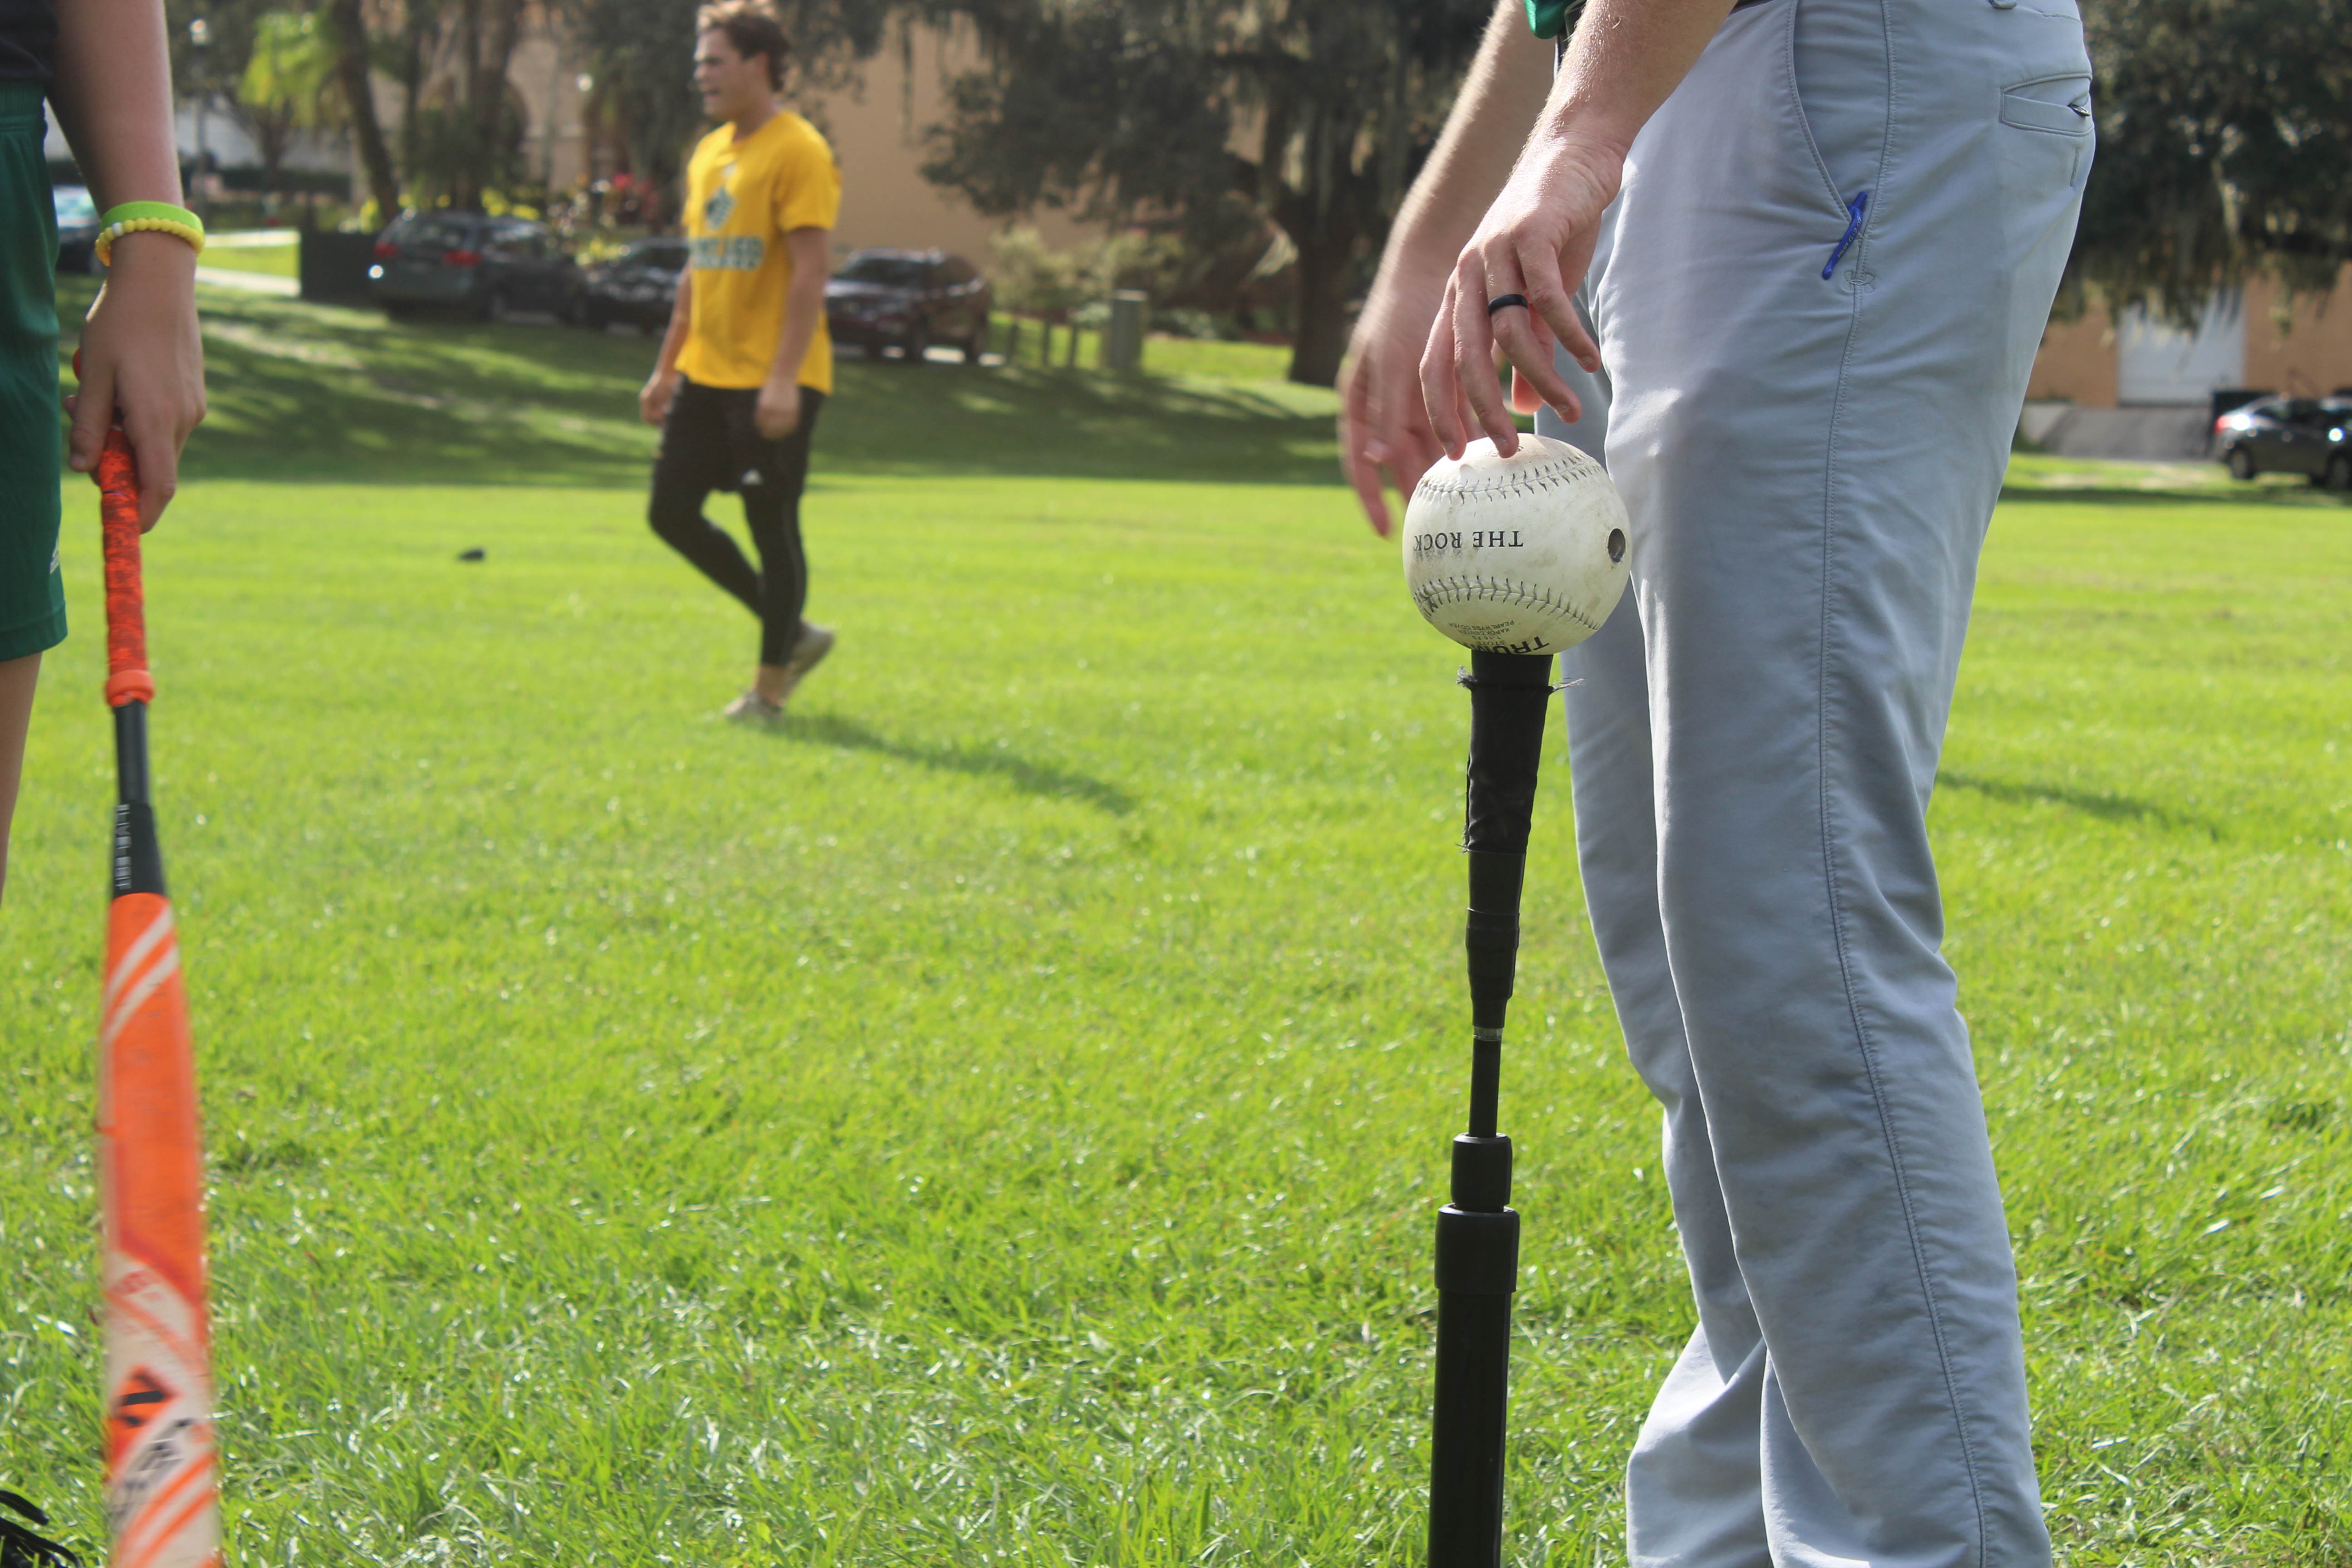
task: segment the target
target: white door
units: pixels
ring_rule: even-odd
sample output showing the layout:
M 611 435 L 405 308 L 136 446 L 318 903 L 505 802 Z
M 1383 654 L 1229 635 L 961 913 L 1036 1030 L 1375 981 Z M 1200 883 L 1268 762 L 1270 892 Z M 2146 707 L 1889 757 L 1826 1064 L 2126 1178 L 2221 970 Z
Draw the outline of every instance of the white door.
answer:
M 2194 333 L 2185 332 L 2132 306 L 2118 320 L 2118 402 L 2125 405 L 2207 405 L 2211 391 L 2242 384 L 2245 361 L 2245 314 L 2240 294 L 2216 295 Z

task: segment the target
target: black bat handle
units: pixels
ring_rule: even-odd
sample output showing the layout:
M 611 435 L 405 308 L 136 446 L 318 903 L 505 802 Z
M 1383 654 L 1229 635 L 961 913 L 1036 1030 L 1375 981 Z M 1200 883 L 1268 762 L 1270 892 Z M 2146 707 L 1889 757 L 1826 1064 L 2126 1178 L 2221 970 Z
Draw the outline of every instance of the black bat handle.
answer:
M 1518 1249 L 1518 1215 L 1510 1209 L 1511 1142 L 1496 1132 L 1502 1037 L 1514 985 L 1522 881 L 1550 689 L 1551 659 L 1548 656 L 1476 653 L 1463 683 L 1471 689 L 1473 710 L 1464 845 L 1470 872 L 1465 941 L 1474 1020 L 1469 1130 L 1454 1141 L 1450 1203 L 1438 1213 L 1435 1278 L 1439 1295 L 1429 1542 L 1429 1568 L 1500 1568 L 1510 1321 Z
M 134 698 L 113 709 L 118 767 L 118 802 L 115 812 L 113 854 L 110 858 L 111 897 L 137 892 L 165 895 L 167 890 L 152 799 L 146 703 Z

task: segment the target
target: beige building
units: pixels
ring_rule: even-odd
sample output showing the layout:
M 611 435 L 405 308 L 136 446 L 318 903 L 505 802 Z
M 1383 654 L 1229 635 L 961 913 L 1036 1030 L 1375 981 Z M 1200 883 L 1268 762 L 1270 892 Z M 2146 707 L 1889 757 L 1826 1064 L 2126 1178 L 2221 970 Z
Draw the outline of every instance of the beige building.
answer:
M 2087 408 L 2208 406 L 2213 392 L 2241 388 L 2317 396 L 2352 386 L 2352 268 L 2347 268 L 2334 297 L 2297 300 L 2282 325 L 2278 314 L 2280 289 L 2267 277 L 2252 280 L 2239 295 L 2217 298 L 2195 333 L 2183 332 L 2129 310 L 2117 318 L 2101 308 L 2071 323 L 2053 322 L 2045 333 L 2029 385 L 2029 401 L 2056 401 Z
M 833 145 L 845 182 L 842 206 L 834 238 L 836 251 L 869 247 L 936 247 L 966 256 L 986 267 L 989 236 L 1006 226 L 1008 220 L 985 218 L 960 196 L 926 182 L 918 171 L 929 154 L 921 132 L 947 116 L 940 85 L 944 75 L 978 64 L 978 50 L 969 38 L 936 29 L 914 29 L 907 56 L 892 43 L 865 65 L 860 89 L 792 103 L 824 129 Z M 1041 211 L 1027 217 L 1048 245 L 1059 249 L 1101 237 L 1099 231 L 1057 212 Z
M 928 154 L 921 132 L 945 117 L 942 75 L 977 64 L 979 51 L 967 36 L 924 26 L 911 31 L 903 52 L 896 37 L 862 68 L 862 80 L 854 89 L 800 99 L 788 80 L 786 103 L 821 126 L 833 145 L 844 176 L 844 199 L 834 237 L 836 252 L 874 246 L 946 249 L 987 264 L 989 237 L 1006 224 L 980 214 L 960 196 L 924 181 L 919 169 Z M 581 121 L 590 85 L 581 74 L 581 62 L 543 8 L 535 8 L 512 59 L 509 80 L 526 109 L 526 166 L 555 190 L 570 188 L 583 178 L 610 174 L 610 153 L 593 148 Z M 1056 248 L 1098 237 L 1099 232 L 1053 211 L 1028 218 Z M 690 44 L 677 41 L 680 72 L 688 70 Z

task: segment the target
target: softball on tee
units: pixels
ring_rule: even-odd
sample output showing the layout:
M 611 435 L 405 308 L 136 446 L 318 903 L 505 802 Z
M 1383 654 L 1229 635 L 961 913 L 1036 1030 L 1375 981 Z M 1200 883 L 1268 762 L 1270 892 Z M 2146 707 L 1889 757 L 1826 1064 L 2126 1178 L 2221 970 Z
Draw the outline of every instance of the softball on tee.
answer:
M 1597 631 L 1622 596 L 1629 574 L 1628 519 L 1613 483 L 1599 462 L 1567 443 L 1522 434 L 1515 455 L 1500 457 L 1490 438 L 1472 443 L 1461 459 L 1442 459 L 1424 473 L 1407 505 L 1402 549 L 1408 586 L 1425 620 L 1452 639 L 1477 651 L 1548 655 L 1572 647 Z

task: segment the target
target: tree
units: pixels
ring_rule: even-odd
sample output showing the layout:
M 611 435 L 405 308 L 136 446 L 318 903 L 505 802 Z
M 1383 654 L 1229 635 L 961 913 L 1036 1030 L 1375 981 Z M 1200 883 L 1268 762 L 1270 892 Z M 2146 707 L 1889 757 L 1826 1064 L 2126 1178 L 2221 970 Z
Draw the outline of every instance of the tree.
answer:
M 675 195 L 687 153 L 705 124 L 691 78 L 695 16 L 700 0 L 574 0 L 571 15 L 593 83 L 596 110 L 623 141 L 633 172 Z M 805 89 L 840 87 L 854 75 L 856 63 L 876 55 L 884 41 L 887 0 L 779 0 L 775 6 L 793 46 L 792 82 Z
M 379 222 L 389 225 L 402 211 L 400 186 L 376 112 L 371 79 L 372 62 L 370 40 L 361 0 L 329 0 L 328 16 L 336 47 L 337 77 Z
M 250 52 L 236 94 L 242 121 L 254 139 L 263 163 L 265 189 L 275 189 L 282 160 L 295 131 L 335 121 L 341 109 L 335 88 L 336 51 L 328 33 L 312 15 L 281 11 L 265 14 L 256 22 Z
M 1044 205 L 1122 223 L 1156 216 L 1187 226 L 1221 222 L 1236 195 L 1285 231 L 1297 250 L 1297 326 L 1289 374 L 1294 381 L 1330 384 L 1346 347 L 1348 300 L 1370 275 L 1404 189 L 1430 150 L 1492 9 L 1489 0 L 916 0 L 936 22 L 963 16 L 978 28 L 987 63 L 948 84 L 949 121 L 934 130 L 927 177 L 964 193 L 984 214 L 1010 216 Z
M 508 80 L 508 72 L 520 33 L 525 0 L 454 0 L 457 65 L 453 80 L 457 100 L 446 121 L 445 137 L 463 153 L 446 182 L 455 205 L 478 209 L 485 192 L 510 184 L 515 175 L 522 126 Z
M 580 0 L 572 15 L 594 88 L 594 108 L 625 152 L 630 171 L 667 192 L 682 172 L 687 149 L 703 121 L 691 81 L 692 27 L 697 0 Z
M 376 33 L 351 55 L 364 58 L 370 69 L 394 79 L 402 90 L 402 110 L 396 158 L 387 147 L 386 161 L 415 203 L 479 209 L 488 192 L 509 187 L 517 176 L 523 121 L 507 75 L 524 24 L 528 0 L 374 0 Z M 363 16 L 359 0 L 333 0 L 339 19 Z
M 2084 7 L 2096 73 L 2095 109 L 2099 142 L 2069 274 L 2067 298 L 2079 306 L 2088 288 L 2115 304 L 2145 303 L 2181 325 L 2193 325 L 2215 290 L 2236 287 L 2256 271 L 2270 271 L 2293 293 L 2330 291 L 2352 257 L 2352 29 L 2351 0 L 2095 0 Z

